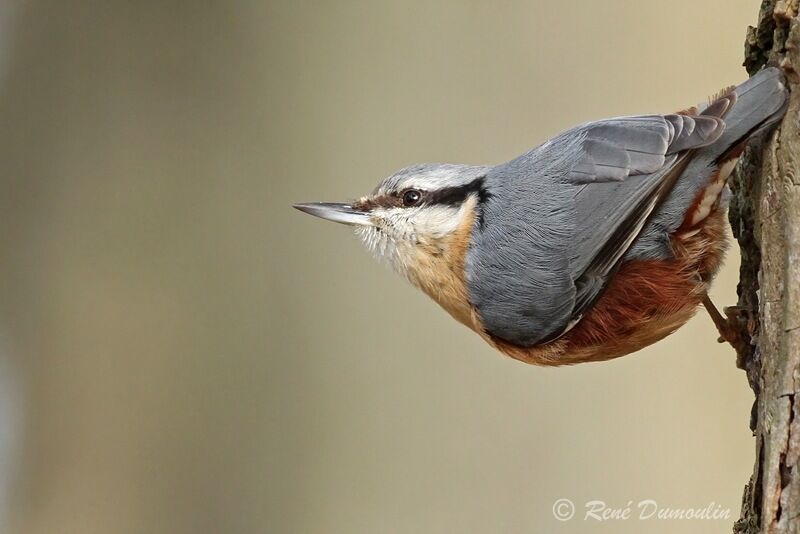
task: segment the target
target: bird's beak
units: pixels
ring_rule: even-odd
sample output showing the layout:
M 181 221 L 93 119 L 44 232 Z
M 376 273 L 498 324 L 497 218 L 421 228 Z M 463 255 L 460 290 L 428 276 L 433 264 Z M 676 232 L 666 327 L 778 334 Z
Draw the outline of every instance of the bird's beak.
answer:
M 369 212 L 358 210 L 349 205 L 341 203 L 330 203 L 318 202 L 316 203 L 307 203 L 295 204 L 293 207 L 301 211 L 326 220 L 349 225 L 360 225 L 369 226 L 373 225 Z

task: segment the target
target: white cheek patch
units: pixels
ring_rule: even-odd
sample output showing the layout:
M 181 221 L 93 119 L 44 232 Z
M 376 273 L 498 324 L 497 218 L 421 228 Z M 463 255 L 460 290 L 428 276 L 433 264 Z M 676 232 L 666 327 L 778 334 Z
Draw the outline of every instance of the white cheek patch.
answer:
M 376 210 L 373 214 L 374 226 L 356 228 L 357 233 L 367 247 L 377 259 L 388 263 L 398 272 L 405 275 L 416 265 L 421 244 L 432 244 L 457 230 L 466 215 L 472 208 L 474 202 L 465 202 L 459 207 L 447 205 L 426 205 L 414 208 L 392 208 Z
M 434 239 L 441 238 L 455 231 L 458 227 L 463 217 L 463 210 L 449 206 L 428 206 L 430 207 L 420 208 L 418 213 L 413 219 L 413 224 L 417 233 L 421 236 Z

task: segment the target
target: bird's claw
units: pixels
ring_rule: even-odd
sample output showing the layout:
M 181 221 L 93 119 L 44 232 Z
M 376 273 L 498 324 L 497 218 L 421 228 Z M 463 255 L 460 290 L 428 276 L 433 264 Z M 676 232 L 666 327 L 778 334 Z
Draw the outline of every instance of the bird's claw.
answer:
M 723 343 L 728 342 L 736 351 L 738 356 L 737 361 L 748 353 L 752 333 L 754 329 L 754 319 L 752 310 L 746 307 L 740 306 L 730 306 L 723 309 L 724 316 L 718 312 L 709 299 L 706 297 L 704 303 L 719 333 L 718 342 Z

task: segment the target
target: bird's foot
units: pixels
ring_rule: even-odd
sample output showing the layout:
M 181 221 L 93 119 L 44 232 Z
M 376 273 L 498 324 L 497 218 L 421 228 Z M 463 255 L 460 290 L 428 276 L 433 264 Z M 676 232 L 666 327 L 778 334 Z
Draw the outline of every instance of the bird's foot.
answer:
M 719 335 L 718 342 L 722 343 L 727 342 L 738 352 L 737 365 L 742 366 L 738 359 L 743 357 L 748 353 L 751 339 L 752 310 L 741 306 L 731 306 L 723 308 L 724 316 L 720 313 L 711 301 L 709 297 L 705 296 L 702 303 L 708 312 L 718 331 Z

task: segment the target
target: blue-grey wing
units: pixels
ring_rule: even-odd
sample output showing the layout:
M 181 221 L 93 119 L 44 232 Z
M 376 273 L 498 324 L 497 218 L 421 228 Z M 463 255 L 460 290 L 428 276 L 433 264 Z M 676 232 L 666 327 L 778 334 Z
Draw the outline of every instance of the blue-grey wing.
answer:
M 671 171 L 680 160 L 679 154 L 711 144 L 722 135 L 726 125 L 720 117 L 711 115 L 690 116 L 673 114 L 609 119 L 596 122 L 581 127 L 573 134 L 582 137 L 576 162 L 567 173 L 566 181 L 580 187 L 573 189 L 576 220 L 576 240 L 571 258 L 571 271 L 576 278 L 589 271 L 592 276 L 605 276 L 630 246 L 655 206 L 655 197 L 665 192 L 663 186 Z M 706 112 L 725 114 L 734 97 L 725 97 L 718 100 Z
M 580 137 L 574 164 L 567 170 L 566 181 L 576 184 L 595 183 L 625 180 L 628 176 L 656 173 L 665 167 L 668 156 L 692 148 L 697 148 L 714 142 L 722 133 L 724 125 L 720 117 L 707 115 L 695 116 L 672 114 L 612 118 L 587 124 L 563 134 Z
M 495 168 L 487 175 L 486 184 L 491 195 L 482 207 L 483 224 L 475 233 L 467 260 L 467 280 L 471 301 L 488 332 L 520 346 L 532 346 L 557 337 L 592 304 L 657 205 L 680 174 L 687 150 L 712 143 L 723 133 L 724 121 L 714 116 L 653 115 L 610 119 L 587 124 L 566 132 L 519 158 Z
M 562 335 L 599 296 L 627 252 L 637 257 L 662 257 L 669 249 L 658 242 L 680 224 L 687 208 L 722 157 L 760 129 L 775 124 L 784 114 L 788 96 L 781 70 L 768 67 L 712 103 L 699 116 L 657 115 L 600 120 L 569 130 L 524 155 L 489 171 L 484 182 L 488 192 L 465 264 L 470 299 L 486 329 L 491 334 L 521 346 L 535 345 Z

